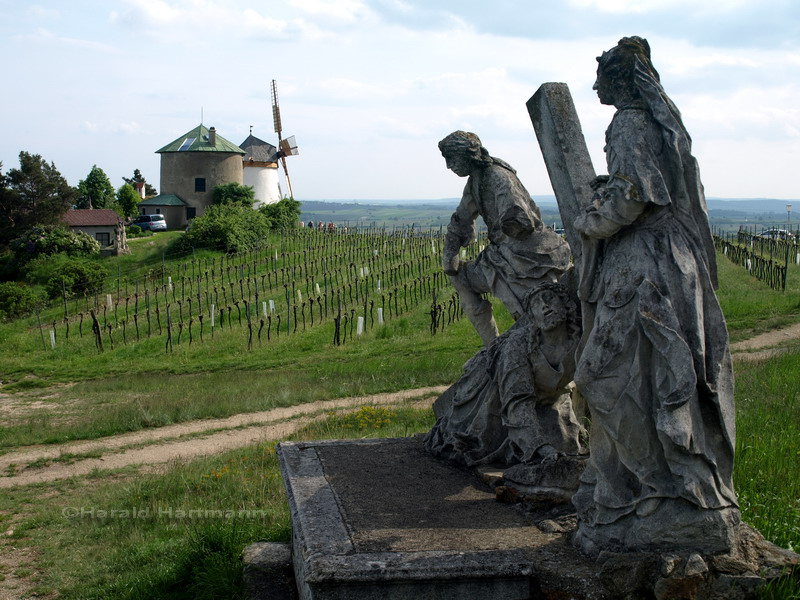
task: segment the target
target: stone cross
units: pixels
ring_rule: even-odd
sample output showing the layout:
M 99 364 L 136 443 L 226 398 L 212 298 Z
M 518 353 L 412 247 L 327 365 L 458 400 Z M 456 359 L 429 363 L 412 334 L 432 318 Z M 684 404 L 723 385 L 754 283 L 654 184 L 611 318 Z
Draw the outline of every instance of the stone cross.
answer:
M 592 191 L 590 184 L 595 177 L 595 171 L 590 158 L 580 124 L 568 87 L 565 83 L 551 83 L 543 83 L 526 104 L 546 165 L 575 264 L 579 266 L 586 244 L 573 226 L 574 220 L 592 200 Z

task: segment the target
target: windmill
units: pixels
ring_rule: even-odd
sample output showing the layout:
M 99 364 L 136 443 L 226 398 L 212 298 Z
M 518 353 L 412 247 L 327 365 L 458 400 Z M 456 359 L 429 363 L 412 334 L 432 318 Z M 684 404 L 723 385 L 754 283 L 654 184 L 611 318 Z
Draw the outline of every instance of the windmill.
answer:
M 277 84 L 275 80 L 271 81 L 271 90 L 273 117 L 275 133 L 278 135 L 278 155 L 281 160 L 287 183 L 290 197 L 294 198 L 285 158 L 288 156 L 298 155 L 299 151 L 295 141 L 295 137 L 291 136 L 286 139 L 282 139 L 282 126 L 278 99 Z

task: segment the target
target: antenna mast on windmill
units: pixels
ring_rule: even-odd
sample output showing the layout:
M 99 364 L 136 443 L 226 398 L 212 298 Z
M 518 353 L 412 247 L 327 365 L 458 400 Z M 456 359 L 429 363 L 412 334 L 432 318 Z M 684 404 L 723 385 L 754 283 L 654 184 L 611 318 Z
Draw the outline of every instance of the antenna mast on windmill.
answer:
M 299 154 L 298 148 L 295 141 L 295 137 L 291 136 L 286 139 L 282 139 L 282 126 L 278 99 L 277 84 L 275 80 L 272 80 L 271 85 L 272 106 L 274 126 L 275 132 L 278 136 L 278 154 L 282 163 L 289 190 L 290 197 L 294 199 L 292 188 L 286 163 L 285 157 Z

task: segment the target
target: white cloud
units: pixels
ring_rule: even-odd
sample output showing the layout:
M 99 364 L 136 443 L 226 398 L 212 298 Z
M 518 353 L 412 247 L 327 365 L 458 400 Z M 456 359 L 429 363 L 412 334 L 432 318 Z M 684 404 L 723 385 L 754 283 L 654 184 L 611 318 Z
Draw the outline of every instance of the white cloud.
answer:
M 28 8 L 28 14 L 36 19 L 58 19 L 61 15 L 59 10 L 51 8 L 46 8 L 39 5 L 33 5 Z
M 340 21 L 352 23 L 365 18 L 371 18 L 373 14 L 364 3 L 353 0 L 290 0 L 291 5 L 305 13 L 316 16 L 321 16 L 335 19 Z
M 346 101 L 360 104 L 365 103 L 370 104 L 384 100 L 397 93 L 397 89 L 392 89 L 388 85 L 376 84 L 349 78 L 326 78 L 313 84 L 326 101 L 339 102 Z
M 340 25 L 357 24 L 363 20 L 372 18 L 372 13 L 362 4 L 353 0 L 324 1 L 320 0 L 296 0 L 284 5 L 271 3 L 266 10 L 227 0 L 123 0 L 127 6 L 126 10 L 110 12 L 111 24 L 120 24 L 145 32 L 155 39 L 193 44 L 201 37 L 229 45 L 240 40 L 314 41 L 332 36 Z
M 592 9 L 602 12 L 615 13 L 643 13 L 651 11 L 659 6 L 658 0 L 570 0 L 571 5 L 581 10 Z
M 702 12 L 714 12 L 734 10 L 745 5 L 747 0 L 706 0 L 699 4 L 694 0 L 568 0 L 571 6 L 580 10 L 590 9 L 605 13 L 622 14 L 641 14 L 667 10 L 671 11 L 684 9 Z
M 125 0 L 129 8 L 121 13 L 115 11 L 111 13 L 112 22 L 124 22 L 136 26 L 141 26 L 146 28 L 155 27 L 161 27 L 174 24 L 181 18 L 182 14 L 181 10 L 172 6 L 167 2 L 163 0 Z
M 99 52 L 113 54 L 117 54 L 121 51 L 110 45 L 97 41 L 60 36 L 45 28 L 39 28 L 32 33 L 15 35 L 13 39 L 30 43 L 45 44 L 62 44 L 81 48 L 95 52 Z
M 84 121 L 82 124 L 82 129 L 91 134 L 114 134 L 135 135 L 144 133 L 142 126 L 137 122 L 133 121 L 125 122 L 108 122 L 102 123 L 91 121 Z

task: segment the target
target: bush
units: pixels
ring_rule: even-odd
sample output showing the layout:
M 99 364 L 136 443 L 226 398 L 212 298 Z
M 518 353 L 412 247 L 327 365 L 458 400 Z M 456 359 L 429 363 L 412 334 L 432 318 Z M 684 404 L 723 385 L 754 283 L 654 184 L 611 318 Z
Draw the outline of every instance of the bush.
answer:
M 301 214 L 301 203 L 291 198 L 284 198 L 276 203 L 261 205 L 258 210 L 270 219 L 272 230 L 280 230 L 296 228 Z
M 263 213 L 241 205 L 212 205 L 200 216 L 194 219 L 188 231 L 173 242 L 170 247 L 170 253 L 181 253 L 190 252 L 192 248 L 204 247 L 220 249 L 229 252 L 238 252 L 263 243 L 269 234 L 271 222 Z
M 43 286 L 53 277 L 59 274 L 74 258 L 66 254 L 61 253 L 53 255 L 43 255 L 35 258 L 26 263 L 21 270 L 20 279 L 24 278 L 27 283 L 31 285 Z
M 215 187 L 212 194 L 212 205 L 237 205 L 251 208 L 255 200 L 254 190 L 252 186 L 247 186 L 233 182 L 232 183 L 222 184 Z
M 154 235 L 153 231 L 147 230 L 142 230 L 140 226 L 132 224 L 126 227 L 126 234 L 128 238 L 133 238 L 146 237 Z
M 52 299 L 60 297 L 65 291 L 68 298 L 99 293 L 107 276 L 106 270 L 100 265 L 91 261 L 77 258 L 68 258 L 60 267 L 57 273 L 48 279 L 45 286 L 48 297 Z
M 35 311 L 36 307 L 41 298 L 29 287 L 23 283 L 11 282 L 0 283 L 0 319 L 4 320 L 16 318 L 29 314 Z
M 62 253 L 72 256 L 83 256 L 98 255 L 100 251 L 99 243 L 90 236 L 82 232 L 75 233 L 66 228 L 50 225 L 52 226 L 36 226 L 11 242 L 11 248 L 21 263 L 27 262 L 39 256 Z

